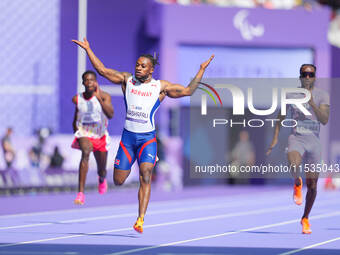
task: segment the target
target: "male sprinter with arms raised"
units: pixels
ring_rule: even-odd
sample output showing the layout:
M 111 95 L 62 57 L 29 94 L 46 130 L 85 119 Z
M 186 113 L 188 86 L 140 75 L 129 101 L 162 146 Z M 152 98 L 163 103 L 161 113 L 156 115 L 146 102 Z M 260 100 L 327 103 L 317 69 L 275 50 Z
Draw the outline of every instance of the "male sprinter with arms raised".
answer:
M 326 125 L 329 118 L 329 96 L 327 92 L 314 86 L 315 80 L 316 67 L 311 64 L 305 64 L 300 67 L 300 79 L 302 88 L 309 90 L 312 96 L 308 103 L 305 106 L 312 115 L 308 116 L 303 114 L 295 105 L 289 105 L 289 109 L 291 112 L 292 118 L 297 121 L 297 126 L 293 128 L 293 132 L 288 139 L 288 160 L 290 165 L 294 170 L 292 173 L 295 180 L 293 197 L 294 201 L 297 205 L 301 205 L 303 201 L 302 194 L 302 178 L 298 175 L 298 171 L 305 168 L 301 165 L 304 156 L 305 163 L 315 165 L 321 163 L 321 145 L 319 136 L 320 128 L 320 123 Z M 309 234 L 312 232 L 310 226 L 308 218 L 317 194 L 317 184 L 319 173 L 311 171 L 306 171 L 306 178 L 307 190 L 305 208 L 301 221 L 303 234 Z M 280 122 L 276 123 L 273 140 L 267 154 L 268 155 L 277 143 L 281 122 L 284 118 L 284 116 L 279 115 Z M 301 95 L 297 94 L 291 94 L 291 98 L 301 98 Z
M 79 179 L 78 194 L 73 203 L 82 205 L 85 201 L 84 190 L 85 183 L 88 170 L 89 156 L 92 151 L 96 160 L 99 178 L 98 191 L 100 194 L 104 194 L 107 190 L 106 173 L 107 154 L 109 142 L 109 135 L 107 131 L 108 119 L 112 119 L 114 112 L 110 95 L 100 89 L 96 79 L 96 73 L 92 71 L 86 71 L 82 76 L 83 84 L 85 88 L 85 92 L 74 96 L 72 100 L 76 107 L 73 124 L 73 128 L 75 133 L 75 138 L 72 144 L 72 148 L 80 149 L 82 153 L 79 169 Z
M 139 214 L 133 229 L 141 233 L 143 232 L 144 215 L 145 215 L 150 196 L 152 171 L 156 160 L 157 148 L 155 133 L 154 115 L 163 99 L 167 96 L 174 98 L 192 95 L 197 88 L 207 67 L 213 58 L 213 55 L 206 61 L 200 65 L 200 69 L 194 78 L 187 87 L 178 84 L 174 84 L 164 80 L 153 80 L 152 75 L 157 60 L 150 55 L 143 55 L 138 58 L 135 68 L 135 75 L 125 72 L 120 72 L 113 69 L 106 68 L 102 62 L 97 58 L 91 49 L 88 41 L 84 38 L 83 42 L 75 40 L 71 40 L 85 50 L 94 68 L 103 76 L 112 82 L 121 85 L 126 105 L 126 121 L 120 144 L 115 161 L 114 176 L 114 183 L 117 185 L 122 185 L 130 173 L 132 165 L 137 158 L 140 172 L 140 185 L 138 194 L 139 204 Z

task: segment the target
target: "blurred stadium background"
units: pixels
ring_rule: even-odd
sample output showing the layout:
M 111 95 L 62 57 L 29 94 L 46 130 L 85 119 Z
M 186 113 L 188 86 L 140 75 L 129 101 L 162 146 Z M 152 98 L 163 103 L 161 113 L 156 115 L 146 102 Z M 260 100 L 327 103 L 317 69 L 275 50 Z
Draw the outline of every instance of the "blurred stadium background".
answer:
M 300 64 L 313 63 L 318 67 L 317 76 L 325 78 L 340 77 L 340 40 L 339 1 L 318 1 L 278 0 L 164 0 L 160 1 L 134 0 L 115 1 L 109 0 L 0 0 L 0 94 L 0 135 L 8 140 L 15 153 L 13 159 L 9 158 L 10 165 L 6 164 L 4 152 L 0 157 L 0 194 L 9 194 L 27 192 L 72 190 L 77 187 L 80 152 L 71 149 L 74 106 L 70 100 L 81 86 L 80 74 L 87 69 L 93 69 L 83 52 L 70 41 L 87 37 L 93 50 L 106 66 L 122 71 L 133 72 L 136 59 L 141 54 L 158 52 L 161 64 L 156 68 L 155 78 L 187 84 L 198 69 L 200 62 L 213 53 L 217 56 L 204 77 L 281 78 L 297 78 Z M 233 184 L 230 180 L 215 180 L 191 179 L 188 168 L 190 132 L 189 121 L 189 100 L 175 100 L 167 98 L 158 112 L 157 120 L 160 148 L 155 183 L 159 188 L 167 191 L 178 190 L 190 185 Z M 340 86 L 324 86 L 331 94 L 331 121 L 322 130 L 324 162 L 340 162 L 340 135 L 337 131 L 340 123 L 335 112 L 339 107 Z M 99 77 L 99 83 L 103 89 L 111 94 L 116 116 L 109 122 L 109 132 L 113 139 L 108 162 L 108 178 L 112 184 L 113 162 L 125 119 L 125 108 L 120 88 Z M 271 140 L 272 128 L 248 130 L 250 140 L 256 149 L 254 157 L 256 164 L 282 159 L 285 144 L 281 144 L 270 159 L 263 155 Z M 227 152 L 231 156 L 241 130 L 237 128 L 228 130 L 224 136 Z M 87 180 L 88 188 L 95 187 L 97 181 L 95 160 L 91 158 L 90 169 Z M 268 180 L 250 179 L 241 182 L 248 184 L 269 184 Z M 128 183 L 135 183 L 138 179 L 138 171 L 133 171 Z M 269 183 L 288 183 L 276 180 Z M 6 137 L 7 128 L 12 128 Z M 231 104 L 224 107 L 231 109 Z

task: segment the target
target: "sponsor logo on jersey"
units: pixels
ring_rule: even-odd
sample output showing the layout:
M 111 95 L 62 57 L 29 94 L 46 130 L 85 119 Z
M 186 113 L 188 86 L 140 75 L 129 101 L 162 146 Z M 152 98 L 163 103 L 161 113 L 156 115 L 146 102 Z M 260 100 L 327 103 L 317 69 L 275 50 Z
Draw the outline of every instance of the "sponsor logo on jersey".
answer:
M 142 107 L 140 106 L 131 105 L 131 109 L 134 110 L 142 110 Z
M 152 92 L 148 91 L 142 91 L 132 88 L 130 92 L 132 94 L 134 94 L 140 96 L 146 97 L 150 97 L 152 96 Z
M 119 167 L 120 161 L 119 159 L 115 159 L 115 165 L 118 165 Z

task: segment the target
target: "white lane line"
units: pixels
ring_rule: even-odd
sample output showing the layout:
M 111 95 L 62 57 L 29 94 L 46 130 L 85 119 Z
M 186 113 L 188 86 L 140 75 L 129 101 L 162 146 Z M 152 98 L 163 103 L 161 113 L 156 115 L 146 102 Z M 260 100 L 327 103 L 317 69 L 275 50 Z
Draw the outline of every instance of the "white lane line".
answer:
M 299 249 L 293 250 L 283 253 L 279 254 L 280 255 L 288 255 L 293 254 L 309 249 L 323 245 L 329 243 L 334 242 L 340 240 L 340 237 L 338 237 L 333 239 L 332 239 L 322 242 L 307 246 Z
M 252 200 L 240 201 L 232 203 L 218 203 L 218 204 L 202 206 L 203 205 L 182 208 L 166 209 L 151 211 L 147 215 L 153 215 L 173 213 L 188 212 L 188 211 L 217 209 L 230 208 L 247 205 L 248 207 L 253 201 L 257 205 L 265 204 L 269 201 L 263 200 L 262 202 L 258 201 L 254 201 L 253 198 Z M 69 220 L 65 220 L 54 222 L 40 223 L 30 224 L 18 225 L 12 226 L 0 227 L 0 230 L 19 229 L 25 228 L 36 227 L 47 226 L 57 224 L 63 224 L 76 223 L 93 221 L 120 218 L 131 217 L 136 216 L 136 213 L 125 213 L 123 214 L 92 217 L 80 218 Z
M 95 211 L 96 213 L 100 210 L 118 210 L 123 209 L 136 208 L 137 204 L 133 202 L 132 204 L 120 205 L 105 206 L 91 207 L 90 208 L 78 207 L 73 209 L 55 210 L 40 212 L 24 213 L 14 214 L 0 215 L 0 220 L 4 219 L 13 218 L 23 217 L 40 216 L 54 214 L 68 213 L 77 212 L 77 213 L 81 211 L 82 213 Z M 194 198 L 180 199 L 161 201 L 150 201 L 149 206 L 173 206 L 178 204 L 182 205 L 182 204 L 186 205 L 190 202 L 211 202 L 212 198 L 210 197 L 206 197 L 204 198 Z M 285 192 L 290 192 L 290 189 L 277 189 L 279 190 L 269 191 L 267 190 L 249 194 L 246 196 L 250 198 L 255 196 L 257 200 L 259 196 L 268 194 L 270 191 L 271 197 L 274 195 L 277 201 L 277 196 L 274 194 L 282 195 L 282 197 L 286 197 Z M 246 194 L 233 194 L 233 200 L 230 200 L 230 196 L 226 193 L 226 195 L 219 195 L 213 198 L 213 202 L 228 203 L 233 201 L 239 197 L 242 197 Z M 327 197 L 332 198 L 332 195 Z M 206 191 L 209 192 L 209 190 Z M 320 197 L 320 195 L 317 196 Z
M 46 226 L 56 224 L 64 224 L 73 223 L 86 222 L 100 220 L 113 219 L 131 217 L 136 216 L 136 215 L 135 211 L 134 213 L 128 213 L 104 216 L 92 217 L 74 219 L 70 220 L 66 220 L 55 222 L 43 223 L 29 224 L 12 226 L 4 227 L 0 227 L 0 230 L 16 229 L 23 228 L 35 227 Z M 215 205 L 207 206 L 201 207 L 203 206 L 198 206 L 186 208 L 181 208 L 169 209 L 157 210 L 148 212 L 148 215 L 166 214 L 171 213 L 175 213 L 192 211 L 199 210 L 207 210 L 212 209 L 229 208 L 236 207 L 245 205 L 245 202 L 239 203 L 230 204 L 222 205 Z
M 54 210 L 41 212 L 23 213 L 18 214 L 0 215 L 0 220 L 10 218 L 25 217 L 38 216 L 47 215 L 55 213 L 60 214 L 60 213 L 77 212 L 81 211 L 82 212 L 89 212 L 93 211 L 98 212 L 98 210 L 107 209 L 111 209 L 115 210 L 120 209 L 134 208 L 138 205 L 135 203 L 124 205 L 103 206 L 87 208 L 78 207 L 73 209 L 59 210 Z M 212 198 L 210 196 L 205 198 L 195 198 L 181 199 L 161 201 L 150 201 L 149 206 L 173 206 L 177 204 L 182 204 L 186 205 L 190 202 L 211 202 Z M 230 197 L 226 195 L 220 195 L 213 198 L 213 202 L 227 202 L 225 203 L 231 202 Z M 258 197 L 259 195 L 268 194 L 268 191 L 262 191 L 255 194 L 253 193 L 249 195 L 249 197 L 254 196 Z M 282 192 L 287 190 L 276 190 L 275 192 L 271 191 L 271 196 L 277 193 L 280 195 L 284 194 Z M 233 198 L 241 197 L 245 194 L 240 194 L 238 195 L 233 195 Z
M 249 206 L 253 201 L 257 205 L 265 204 L 268 202 L 263 200 L 264 201 L 259 200 L 255 201 L 254 199 L 248 200 L 231 203 L 224 204 L 220 202 L 219 204 L 202 206 L 202 205 L 190 207 L 170 209 L 166 209 L 151 211 L 147 215 L 155 215 L 172 213 L 189 212 L 187 211 L 204 210 L 219 209 L 228 208 L 232 208 L 245 205 Z M 63 220 L 54 222 L 40 223 L 29 224 L 19 225 L 12 226 L 0 227 L 0 230 L 18 229 L 36 227 L 48 226 L 56 224 L 65 224 L 85 222 L 110 219 L 116 219 L 121 218 L 132 217 L 136 215 L 135 213 L 125 213 L 123 214 L 107 215 L 103 216 L 91 217 L 80 218 L 69 220 Z M 332 204 L 335 202 L 329 201 L 323 201 L 322 205 L 326 203 L 327 204 Z M 275 198 L 278 200 L 278 197 Z
M 128 205 L 112 206 L 106 206 L 92 207 L 88 208 L 80 207 L 72 209 L 58 210 L 45 211 L 41 212 L 23 213 L 16 214 L 0 215 L 0 220 L 5 219 L 22 217 L 41 216 L 52 214 L 68 213 L 75 212 L 75 211 L 84 213 L 87 212 L 96 211 L 104 209 L 116 209 L 114 210 L 120 209 L 124 209 L 129 208 L 135 206 L 134 204 L 126 204 Z
M 228 218 L 235 217 L 254 215 L 262 214 L 266 213 L 270 213 L 278 211 L 290 210 L 296 206 L 292 205 L 290 206 L 283 206 L 265 209 L 255 210 L 250 211 L 246 212 L 231 213 L 212 216 L 201 217 L 175 221 L 144 226 L 144 229 L 151 228 L 167 226 L 176 225 L 180 224 L 196 222 Z M 132 226 L 127 228 L 124 228 L 108 230 L 96 232 L 81 234 L 64 236 L 44 239 L 20 242 L 16 243 L 0 245 L 0 248 L 5 247 L 21 245 L 28 244 L 45 242 L 50 241 L 66 239 L 85 236 L 88 235 L 95 235 L 109 233 L 119 232 L 123 231 L 132 230 Z
M 241 216 L 253 215 L 265 213 L 278 211 L 289 210 L 296 207 L 292 205 L 290 206 L 283 206 L 271 208 L 266 209 L 256 210 L 240 213 L 231 213 L 213 216 L 195 218 L 193 219 L 181 220 L 170 222 L 157 224 L 149 225 L 144 226 L 144 229 L 149 228 L 160 227 L 180 224 L 187 223 L 219 219 L 224 218 L 236 217 Z M 97 232 L 74 235 L 64 236 L 52 238 L 36 240 L 20 242 L 16 243 L 0 245 L 0 249 L 2 247 L 16 246 L 19 245 L 35 243 L 65 239 L 85 236 L 88 235 L 92 235 L 110 233 L 119 232 L 124 231 L 131 230 L 131 226 L 127 228 L 123 228 L 103 231 Z M 338 203 L 337 201 L 326 201 L 321 205 L 333 204 Z
M 295 219 L 293 220 L 285 221 L 273 224 L 264 225 L 245 229 L 243 229 L 236 231 L 225 232 L 220 234 L 210 235 L 196 238 L 179 241 L 167 243 L 162 244 L 148 247 L 139 248 L 118 252 L 107 254 L 105 255 L 121 255 L 133 253 L 148 250 L 177 245 L 196 241 L 210 239 L 218 237 L 227 236 L 236 234 L 244 232 L 259 230 L 269 228 L 295 223 L 300 221 L 302 219 Z M 312 217 L 309 218 L 311 219 L 319 219 L 326 218 L 334 216 L 338 216 L 340 215 L 340 211 L 329 213 L 319 215 Z

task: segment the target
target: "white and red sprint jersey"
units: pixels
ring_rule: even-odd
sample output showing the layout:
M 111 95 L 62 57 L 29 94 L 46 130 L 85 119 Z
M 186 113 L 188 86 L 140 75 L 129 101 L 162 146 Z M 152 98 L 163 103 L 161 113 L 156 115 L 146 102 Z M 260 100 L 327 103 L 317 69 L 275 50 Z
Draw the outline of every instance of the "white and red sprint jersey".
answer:
M 129 131 L 137 133 L 141 133 L 150 132 L 155 130 L 154 116 L 159 107 L 160 103 L 159 97 L 161 88 L 161 84 L 160 80 L 156 80 L 152 79 L 149 83 L 142 83 L 137 80 L 133 75 L 127 80 L 125 93 L 124 97 L 126 106 L 126 114 L 125 129 Z
M 78 129 L 75 134 L 76 138 L 83 137 L 87 137 L 94 138 L 98 139 L 105 135 L 109 136 L 107 130 L 108 123 L 108 119 L 103 110 L 96 96 L 92 96 L 91 98 L 87 99 L 84 98 L 83 93 L 79 93 L 77 97 L 77 107 L 78 111 L 76 124 Z

